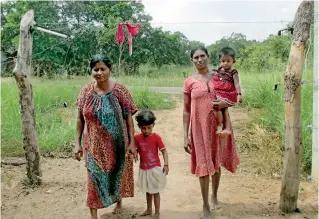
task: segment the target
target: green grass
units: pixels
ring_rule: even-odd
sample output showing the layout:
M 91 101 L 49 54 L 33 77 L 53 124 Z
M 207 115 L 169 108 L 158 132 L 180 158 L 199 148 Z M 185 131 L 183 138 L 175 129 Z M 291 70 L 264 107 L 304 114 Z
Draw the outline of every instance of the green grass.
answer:
M 190 75 L 191 75 L 194 70 L 193 67 L 168 66 L 164 66 L 159 70 L 154 67 L 148 66 L 141 66 L 139 76 L 122 76 L 115 79 L 118 81 L 131 86 L 150 86 L 157 87 L 155 86 L 162 87 L 182 87 L 184 79 Z
M 247 88 L 244 93 L 244 102 L 245 106 L 252 109 L 255 108 L 261 109 L 262 112 L 257 119 L 267 128 L 280 133 L 284 140 L 284 119 L 285 117 L 283 92 L 284 94 L 283 76 L 284 72 L 274 72 L 276 73 L 258 74 L 248 74 L 242 73 L 240 78 L 242 87 Z M 311 168 L 312 144 L 312 130 L 306 127 L 312 124 L 312 105 L 313 107 L 312 98 L 313 94 L 312 73 L 313 72 L 309 71 L 303 73 L 303 80 L 310 83 L 302 84 L 302 142 L 304 147 L 303 156 L 303 169 L 309 173 Z M 272 89 L 275 84 L 279 84 L 277 92 Z M 282 141 L 282 145 L 278 145 L 283 151 L 284 147 L 284 141 Z
M 41 152 L 48 151 L 57 150 L 74 139 L 76 108 L 75 110 L 74 102 L 81 87 L 90 80 L 90 77 L 78 77 L 70 80 L 64 79 L 47 80 L 43 79 L 33 78 L 32 82 L 35 94 L 35 108 L 39 143 Z M 260 109 L 261 113 L 257 119 L 265 127 L 270 130 L 280 133 L 284 140 L 284 111 L 283 88 L 283 77 L 284 71 L 271 73 L 248 73 L 240 71 L 240 77 L 241 85 L 244 89 L 244 106 L 253 109 Z M 192 74 L 194 68 L 190 67 L 183 68 L 176 66 L 164 66 L 161 70 L 148 66 L 141 66 L 139 76 L 124 76 L 116 77 L 115 80 L 128 86 L 139 109 L 166 109 L 174 107 L 174 103 L 168 94 L 152 93 L 146 87 L 158 86 L 175 87 L 182 87 L 186 72 L 186 77 Z M 2 118 L 1 147 L 3 156 L 18 156 L 23 154 L 21 130 L 21 120 L 19 112 L 18 99 L 18 91 L 15 82 L 13 78 L 7 78 L 2 81 L 2 98 L 1 102 Z M 312 131 L 306 127 L 312 124 L 312 83 L 307 83 L 302 86 L 302 119 L 303 131 L 302 140 L 304 146 L 303 165 L 304 170 L 309 172 L 311 165 L 312 137 Z M 303 74 L 304 80 L 312 82 L 312 72 L 308 71 Z M 279 83 L 277 92 L 272 90 L 273 85 Z M 66 109 L 62 106 L 63 102 L 67 102 L 70 106 Z M 277 146 L 283 149 L 284 145 L 282 140 L 282 144 Z
M 34 78 L 32 81 L 34 93 L 34 100 L 38 139 L 40 149 L 41 153 L 60 150 L 65 145 L 73 141 L 75 132 L 76 107 L 74 103 L 80 89 L 89 79 L 87 78 L 79 78 L 75 80 L 43 80 Z M 1 122 L 2 127 L 1 134 L 1 148 L 2 156 L 19 156 L 23 155 L 23 150 L 21 128 L 21 117 L 19 112 L 18 95 L 18 90 L 15 82 L 13 78 L 5 78 L 1 84 Z M 173 102 L 168 94 L 156 93 L 151 92 L 146 88 L 134 87 L 130 89 L 136 104 L 139 109 L 168 109 L 175 106 Z M 67 108 L 63 107 L 64 101 L 68 104 Z

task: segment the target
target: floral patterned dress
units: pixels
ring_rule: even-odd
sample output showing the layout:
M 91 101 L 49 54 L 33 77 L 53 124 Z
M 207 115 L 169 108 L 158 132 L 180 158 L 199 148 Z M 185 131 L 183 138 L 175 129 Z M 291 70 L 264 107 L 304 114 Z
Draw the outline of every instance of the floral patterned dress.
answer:
M 134 196 L 133 159 L 125 156 L 126 150 L 129 144 L 127 125 L 126 121 L 128 113 L 135 114 L 137 110 L 136 106 L 131 95 L 126 87 L 120 84 L 116 83 L 112 91 L 103 95 L 98 95 L 94 90 L 94 82 L 90 82 L 81 89 L 76 102 L 84 117 L 85 122 L 84 135 L 84 154 L 85 162 L 88 172 L 87 195 L 87 207 L 97 209 L 107 207 L 117 202 L 122 198 Z

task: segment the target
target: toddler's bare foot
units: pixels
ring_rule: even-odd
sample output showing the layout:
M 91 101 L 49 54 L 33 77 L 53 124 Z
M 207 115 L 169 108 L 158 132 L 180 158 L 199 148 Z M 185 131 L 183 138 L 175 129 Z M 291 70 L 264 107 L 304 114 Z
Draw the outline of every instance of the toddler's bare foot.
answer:
M 152 215 L 152 210 L 150 209 L 148 209 L 141 214 L 139 215 L 142 216 L 147 216 Z
M 223 130 L 222 131 L 222 126 L 220 125 L 221 126 L 217 126 L 217 129 L 216 134 L 221 134 Z
M 218 197 L 212 196 L 212 199 L 211 200 L 213 204 L 213 208 L 212 209 L 216 210 L 220 208 L 221 208 L 221 207 L 217 198 Z
M 96 216 L 91 216 L 91 219 L 98 219 L 98 217 Z
M 158 213 L 157 212 L 154 216 L 155 219 L 160 219 L 160 214 Z
M 228 129 L 224 129 L 221 133 L 223 135 L 230 135 L 231 133 L 232 132 Z
M 201 217 L 201 219 L 212 219 L 210 208 L 209 206 L 203 206 L 203 211 Z
M 112 213 L 115 214 L 121 214 L 122 212 L 122 201 L 118 201 L 120 202 L 117 202 L 116 207 L 114 208 Z

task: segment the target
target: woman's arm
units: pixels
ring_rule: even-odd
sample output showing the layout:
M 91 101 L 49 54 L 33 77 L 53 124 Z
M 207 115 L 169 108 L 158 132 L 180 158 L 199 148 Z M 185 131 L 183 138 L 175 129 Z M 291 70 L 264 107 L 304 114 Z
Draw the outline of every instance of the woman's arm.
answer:
M 191 99 L 190 94 L 186 94 L 185 92 L 184 97 L 184 103 L 183 118 L 184 136 L 184 149 L 187 153 L 191 154 L 191 146 L 190 141 L 188 136 L 189 130 L 190 121 L 191 109 Z
M 219 110 L 230 107 L 232 106 L 228 104 L 225 102 L 221 102 L 223 101 L 215 100 L 217 101 L 213 101 L 213 108 L 217 110 Z
M 77 122 L 76 128 L 75 145 L 75 152 L 74 150 L 75 155 L 75 159 L 79 160 L 80 161 L 83 154 L 83 150 L 81 144 L 82 136 L 84 128 L 85 122 L 81 109 L 78 109 Z
M 79 108 L 78 113 L 77 120 L 76 133 L 76 137 L 75 142 L 79 144 L 80 145 L 81 145 L 81 141 L 84 128 L 85 121 L 81 110 Z
M 190 94 L 184 94 L 184 102 L 183 119 L 184 135 L 184 139 L 187 138 L 188 138 L 189 128 L 190 121 L 191 105 L 191 99 Z
M 134 136 L 135 132 L 133 119 L 132 114 L 131 112 L 128 112 L 127 123 L 128 136 L 129 140 L 129 144 L 128 151 L 132 153 L 135 161 L 136 162 L 138 158 L 137 153 L 136 146 L 135 148 Z
M 128 134 L 129 140 L 129 144 L 131 145 L 135 145 L 134 141 L 134 137 L 135 133 L 134 124 L 133 120 L 132 113 L 129 112 L 128 114 L 127 123 Z

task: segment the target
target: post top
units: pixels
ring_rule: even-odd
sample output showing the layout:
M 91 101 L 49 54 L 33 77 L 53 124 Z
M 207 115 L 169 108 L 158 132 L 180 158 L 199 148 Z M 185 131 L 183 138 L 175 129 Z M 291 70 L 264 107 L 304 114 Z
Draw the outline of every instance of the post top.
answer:
M 22 18 L 20 24 L 20 30 L 23 29 L 24 29 L 28 26 L 32 26 L 34 21 L 34 12 L 33 10 L 29 10 Z

